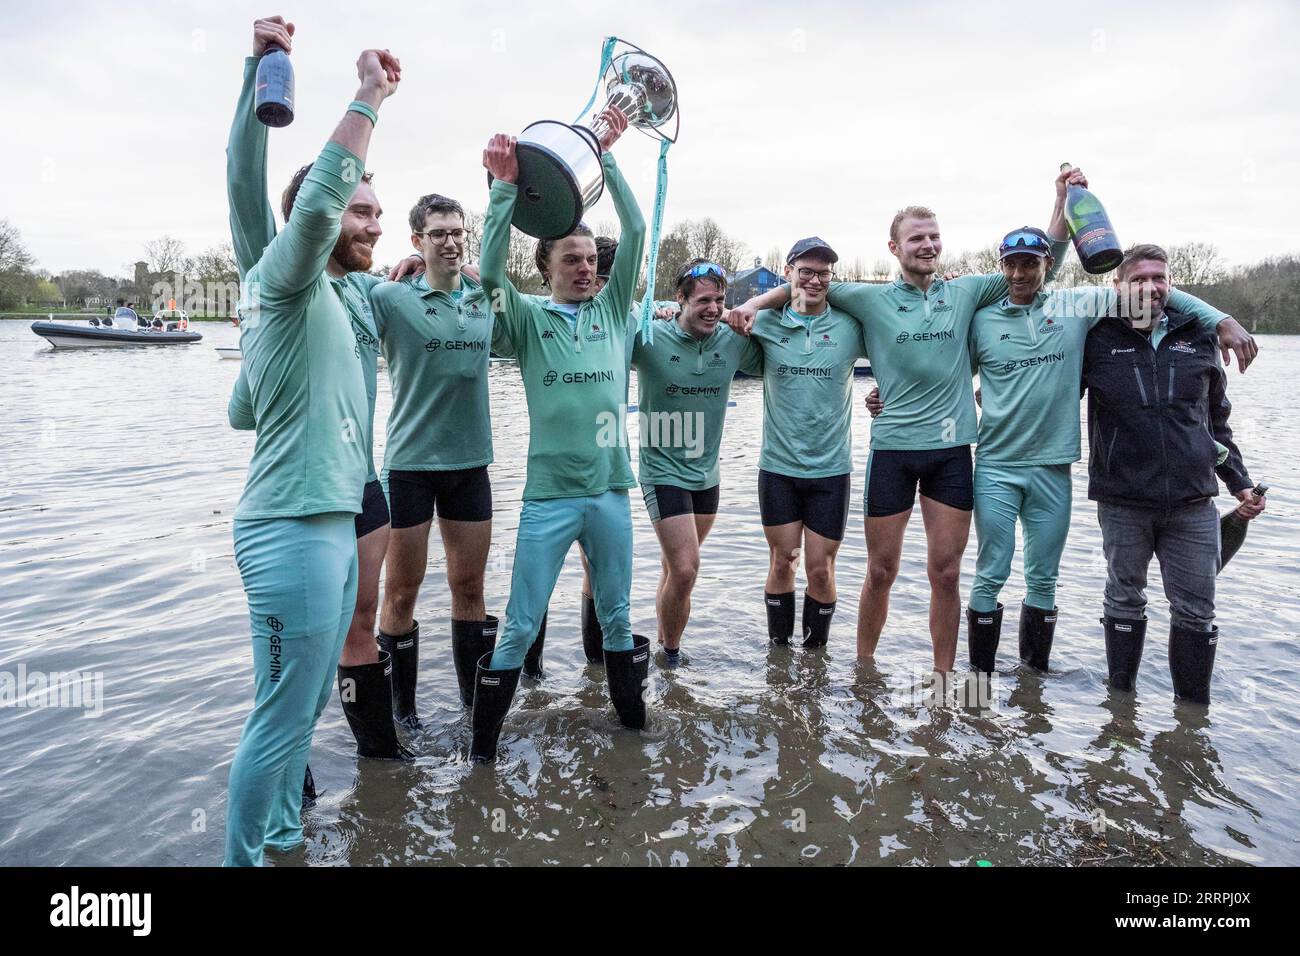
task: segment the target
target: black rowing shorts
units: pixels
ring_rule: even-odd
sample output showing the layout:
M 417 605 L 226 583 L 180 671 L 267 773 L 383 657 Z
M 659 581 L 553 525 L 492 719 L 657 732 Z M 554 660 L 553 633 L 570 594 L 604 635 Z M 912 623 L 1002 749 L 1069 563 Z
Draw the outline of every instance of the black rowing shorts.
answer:
M 761 520 L 763 525 L 768 527 L 800 522 L 811 531 L 830 540 L 842 541 L 847 523 L 850 488 L 850 474 L 808 479 L 784 476 L 760 469 L 758 491 Z
M 657 484 L 642 484 L 644 502 L 652 522 L 685 514 L 716 514 L 718 510 L 720 491 L 719 484 L 703 490 L 691 490 L 672 485 Z
M 864 512 L 867 517 L 885 517 L 901 513 L 914 507 L 918 486 L 922 496 L 965 512 L 973 509 L 973 475 L 971 449 L 968 444 L 951 448 L 930 450 L 888 450 L 872 451 L 868 457 L 864 497 Z
M 389 523 L 390 515 L 387 501 L 381 484 L 377 479 L 366 483 L 363 493 L 362 511 L 354 516 L 355 536 L 359 539 Z
M 415 527 L 431 520 L 435 513 L 442 518 L 455 521 L 474 522 L 486 521 L 492 517 L 493 505 L 487 465 L 474 468 L 445 471 L 420 471 L 392 470 L 389 474 L 389 489 L 393 529 Z

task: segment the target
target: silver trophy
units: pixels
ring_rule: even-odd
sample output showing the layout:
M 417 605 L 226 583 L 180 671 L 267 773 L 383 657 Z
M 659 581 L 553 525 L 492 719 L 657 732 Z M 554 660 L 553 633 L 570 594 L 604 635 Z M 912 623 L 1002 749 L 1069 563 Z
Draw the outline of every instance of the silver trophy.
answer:
M 579 225 L 586 210 L 602 197 L 604 181 L 599 140 L 608 127 L 598 116 L 607 106 L 619 109 L 629 119 L 629 125 L 662 139 L 672 139 L 659 130 L 677 115 L 677 90 L 672 75 L 659 59 L 635 47 L 612 58 L 600 82 L 606 90 L 606 104 L 595 112 L 587 126 L 550 120 L 537 121 L 526 127 L 517 139 L 516 153 L 519 166 L 518 191 L 512 222 L 520 231 L 542 240 L 567 236 Z

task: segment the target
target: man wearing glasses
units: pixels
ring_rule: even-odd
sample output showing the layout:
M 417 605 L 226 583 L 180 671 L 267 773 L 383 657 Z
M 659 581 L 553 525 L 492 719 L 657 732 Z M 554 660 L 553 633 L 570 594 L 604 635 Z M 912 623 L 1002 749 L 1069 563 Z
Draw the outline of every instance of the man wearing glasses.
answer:
M 419 727 L 414 701 L 419 650 L 419 625 L 413 615 L 427 565 L 429 536 L 435 514 L 444 548 L 451 599 L 451 644 L 463 704 L 472 705 L 475 664 L 494 644 L 498 618 L 486 613 L 483 594 L 493 506 L 487 467 L 493 459 L 488 387 L 488 372 L 493 320 L 478 281 L 464 272 L 466 241 L 463 209 L 458 202 L 437 194 L 423 196 L 410 211 L 411 242 L 422 262 L 422 271 L 405 281 L 385 283 L 372 291 L 373 312 L 393 392 L 384 461 L 392 518 L 379 637 L 380 646 L 393 656 L 394 715 L 409 727 Z
M 795 570 L 801 550 L 805 557 L 807 581 L 802 617 L 803 647 L 825 647 L 836 604 L 835 561 L 847 523 L 852 443 L 851 427 L 853 367 L 866 353 L 861 328 L 854 317 L 829 305 L 827 297 L 838 256 L 826 242 L 813 236 L 793 244 L 784 273 L 795 298 L 776 307 L 730 319 L 734 328 L 753 335 L 763 353 L 764 419 L 758 490 L 761 517 L 771 556 L 765 591 L 769 638 L 776 645 L 787 645 L 793 636 L 795 615 Z
M 725 311 L 726 275 L 722 267 L 698 258 L 686 264 L 677 276 L 676 297 L 681 310 L 675 317 L 655 319 L 651 341 L 640 338 L 636 324 L 629 323 L 627 350 L 632 365 L 638 370 L 640 438 L 638 473 L 645 504 L 661 546 L 662 566 L 656 598 L 657 634 L 669 667 L 679 664 L 681 638 L 690 614 L 692 592 L 699 569 L 701 545 L 715 522 L 718 507 L 720 474 L 718 460 L 731 385 L 737 369 L 756 376 L 762 369 L 762 355 L 755 340 L 741 336 L 720 321 Z

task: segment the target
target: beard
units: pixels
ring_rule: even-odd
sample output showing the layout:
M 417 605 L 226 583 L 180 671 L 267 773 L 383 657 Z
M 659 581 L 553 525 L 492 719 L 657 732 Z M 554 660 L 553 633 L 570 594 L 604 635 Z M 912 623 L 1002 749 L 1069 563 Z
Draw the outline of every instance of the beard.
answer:
M 351 234 L 340 234 L 332 252 L 331 256 L 346 272 L 365 272 L 371 268 L 373 261 L 370 245 L 356 245 L 361 237 L 357 232 Z

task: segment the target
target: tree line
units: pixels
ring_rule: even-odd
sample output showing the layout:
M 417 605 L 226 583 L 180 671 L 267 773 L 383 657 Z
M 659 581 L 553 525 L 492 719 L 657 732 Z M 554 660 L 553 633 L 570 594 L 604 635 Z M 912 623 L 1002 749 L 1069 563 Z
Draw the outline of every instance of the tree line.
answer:
M 148 304 L 155 281 L 178 276 L 207 287 L 236 283 L 239 277 L 231 245 L 227 240 L 191 256 L 179 240 L 165 235 L 145 244 L 130 276 L 111 276 L 94 269 L 77 269 L 55 274 L 39 268 L 14 224 L 0 218 L 0 311 L 25 307 L 100 308 L 120 299 Z M 1191 242 L 1167 246 L 1172 282 L 1229 313 L 1254 332 L 1300 333 L 1300 254 L 1272 257 L 1253 264 L 1228 267 L 1213 243 Z M 713 218 L 678 221 L 661 237 L 655 283 L 657 298 L 670 298 L 680 264 L 697 257 L 711 261 L 734 273 L 761 265 L 780 275 L 784 267 L 784 251 L 772 246 L 764 257 L 756 256 L 744 242 L 727 233 Z M 507 276 L 522 293 L 542 294 L 546 289 L 534 262 L 535 240 L 512 228 L 507 258 Z M 897 273 L 896 264 L 890 257 L 845 257 L 837 264 L 837 277 L 845 281 L 887 281 Z M 997 246 L 989 246 L 942 258 L 940 271 L 979 274 L 997 271 Z M 1112 277 L 1087 275 L 1072 255 L 1056 275 L 1056 288 L 1109 283 Z M 468 261 L 479 260 L 484 214 L 469 211 L 466 217 Z M 618 236 L 616 224 L 604 222 L 592 226 L 597 235 Z M 643 274 L 635 296 L 643 296 L 646 282 Z M 387 274 L 388 265 L 376 267 L 375 273 Z

